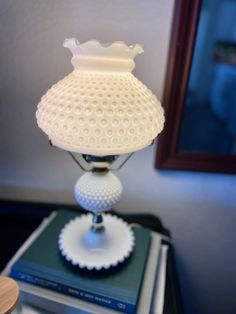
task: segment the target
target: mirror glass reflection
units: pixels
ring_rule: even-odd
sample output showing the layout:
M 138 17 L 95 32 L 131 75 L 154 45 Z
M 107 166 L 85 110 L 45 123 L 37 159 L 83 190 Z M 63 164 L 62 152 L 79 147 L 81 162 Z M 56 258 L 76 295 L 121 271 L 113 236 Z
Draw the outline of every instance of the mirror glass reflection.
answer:
M 236 0 L 203 0 L 197 29 L 197 33 L 188 85 L 186 93 L 177 150 L 183 152 L 211 153 L 228 154 L 236 154 Z

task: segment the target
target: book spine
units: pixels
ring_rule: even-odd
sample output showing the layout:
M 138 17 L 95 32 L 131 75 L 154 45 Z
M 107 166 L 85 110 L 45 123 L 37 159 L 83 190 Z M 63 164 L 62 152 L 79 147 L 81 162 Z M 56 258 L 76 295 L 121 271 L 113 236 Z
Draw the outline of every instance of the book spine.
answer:
M 110 298 L 106 297 L 76 288 L 72 288 L 66 285 L 61 284 L 32 275 L 25 272 L 14 269 L 12 269 L 10 276 L 17 280 L 19 280 L 45 288 L 71 296 L 93 303 L 101 305 L 122 312 L 131 314 L 135 313 L 135 308 L 136 308 L 133 304 L 122 302 L 118 302 L 120 301 Z

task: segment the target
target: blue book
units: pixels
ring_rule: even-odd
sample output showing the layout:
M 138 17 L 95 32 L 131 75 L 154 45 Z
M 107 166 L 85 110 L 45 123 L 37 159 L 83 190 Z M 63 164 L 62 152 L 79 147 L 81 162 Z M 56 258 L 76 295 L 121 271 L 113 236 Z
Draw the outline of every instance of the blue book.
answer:
M 11 272 L 11 276 L 16 279 L 20 280 L 65 294 L 127 313 L 135 313 L 137 306 L 147 259 L 149 250 L 151 235 L 149 229 L 139 228 L 134 228 L 135 240 L 135 247 L 133 252 L 129 258 L 122 264 L 117 267 L 102 271 L 91 271 L 81 270 L 77 267 L 73 267 L 62 257 L 58 248 L 58 236 L 63 226 L 70 220 L 78 216 L 78 213 L 61 209 L 55 217 L 46 228 L 12 267 Z

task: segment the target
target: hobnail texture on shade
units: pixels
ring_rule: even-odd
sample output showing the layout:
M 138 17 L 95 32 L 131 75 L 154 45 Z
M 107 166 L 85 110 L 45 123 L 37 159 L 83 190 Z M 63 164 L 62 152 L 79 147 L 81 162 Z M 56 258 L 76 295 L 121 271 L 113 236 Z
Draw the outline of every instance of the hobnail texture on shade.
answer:
M 122 192 L 122 186 L 118 178 L 110 172 L 105 173 L 107 174 L 102 174 L 95 172 L 87 172 L 83 176 L 79 178 L 75 186 L 74 194 L 77 201 L 83 208 L 89 211 L 98 212 L 106 211 L 110 209 L 117 203 L 121 196 Z
M 47 134 L 54 145 L 70 151 L 100 156 L 106 155 L 123 154 L 139 150 L 149 145 L 162 129 L 164 122 L 164 113 L 160 103 L 151 91 L 131 73 L 134 66 L 134 57 L 143 51 L 140 44 L 130 48 L 124 42 L 115 42 L 110 45 L 103 45 L 96 41 L 90 41 L 80 45 L 74 38 L 65 41 L 64 46 L 68 47 L 73 54 L 72 61 L 75 70 L 49 89 L 39 103 L 36 115 L 39 127 Z

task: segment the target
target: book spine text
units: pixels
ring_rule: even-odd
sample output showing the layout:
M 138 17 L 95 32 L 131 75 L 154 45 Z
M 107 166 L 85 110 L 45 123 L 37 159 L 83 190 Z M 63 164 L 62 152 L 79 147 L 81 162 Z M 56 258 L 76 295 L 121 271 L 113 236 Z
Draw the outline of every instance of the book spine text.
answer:
M 131 314 L 135 313 L 135 306 L 132 304 L 121 302 L 115 299 L 109 298 L 80 289 L 61 284 L 29 274 L 13 268 L 11 271 L 11 275 L 14 279 L 19 280 L 45 288 L 68 295 L 87 301 L 93 303 L 98 304 L 110 308 L 123 312 Z

